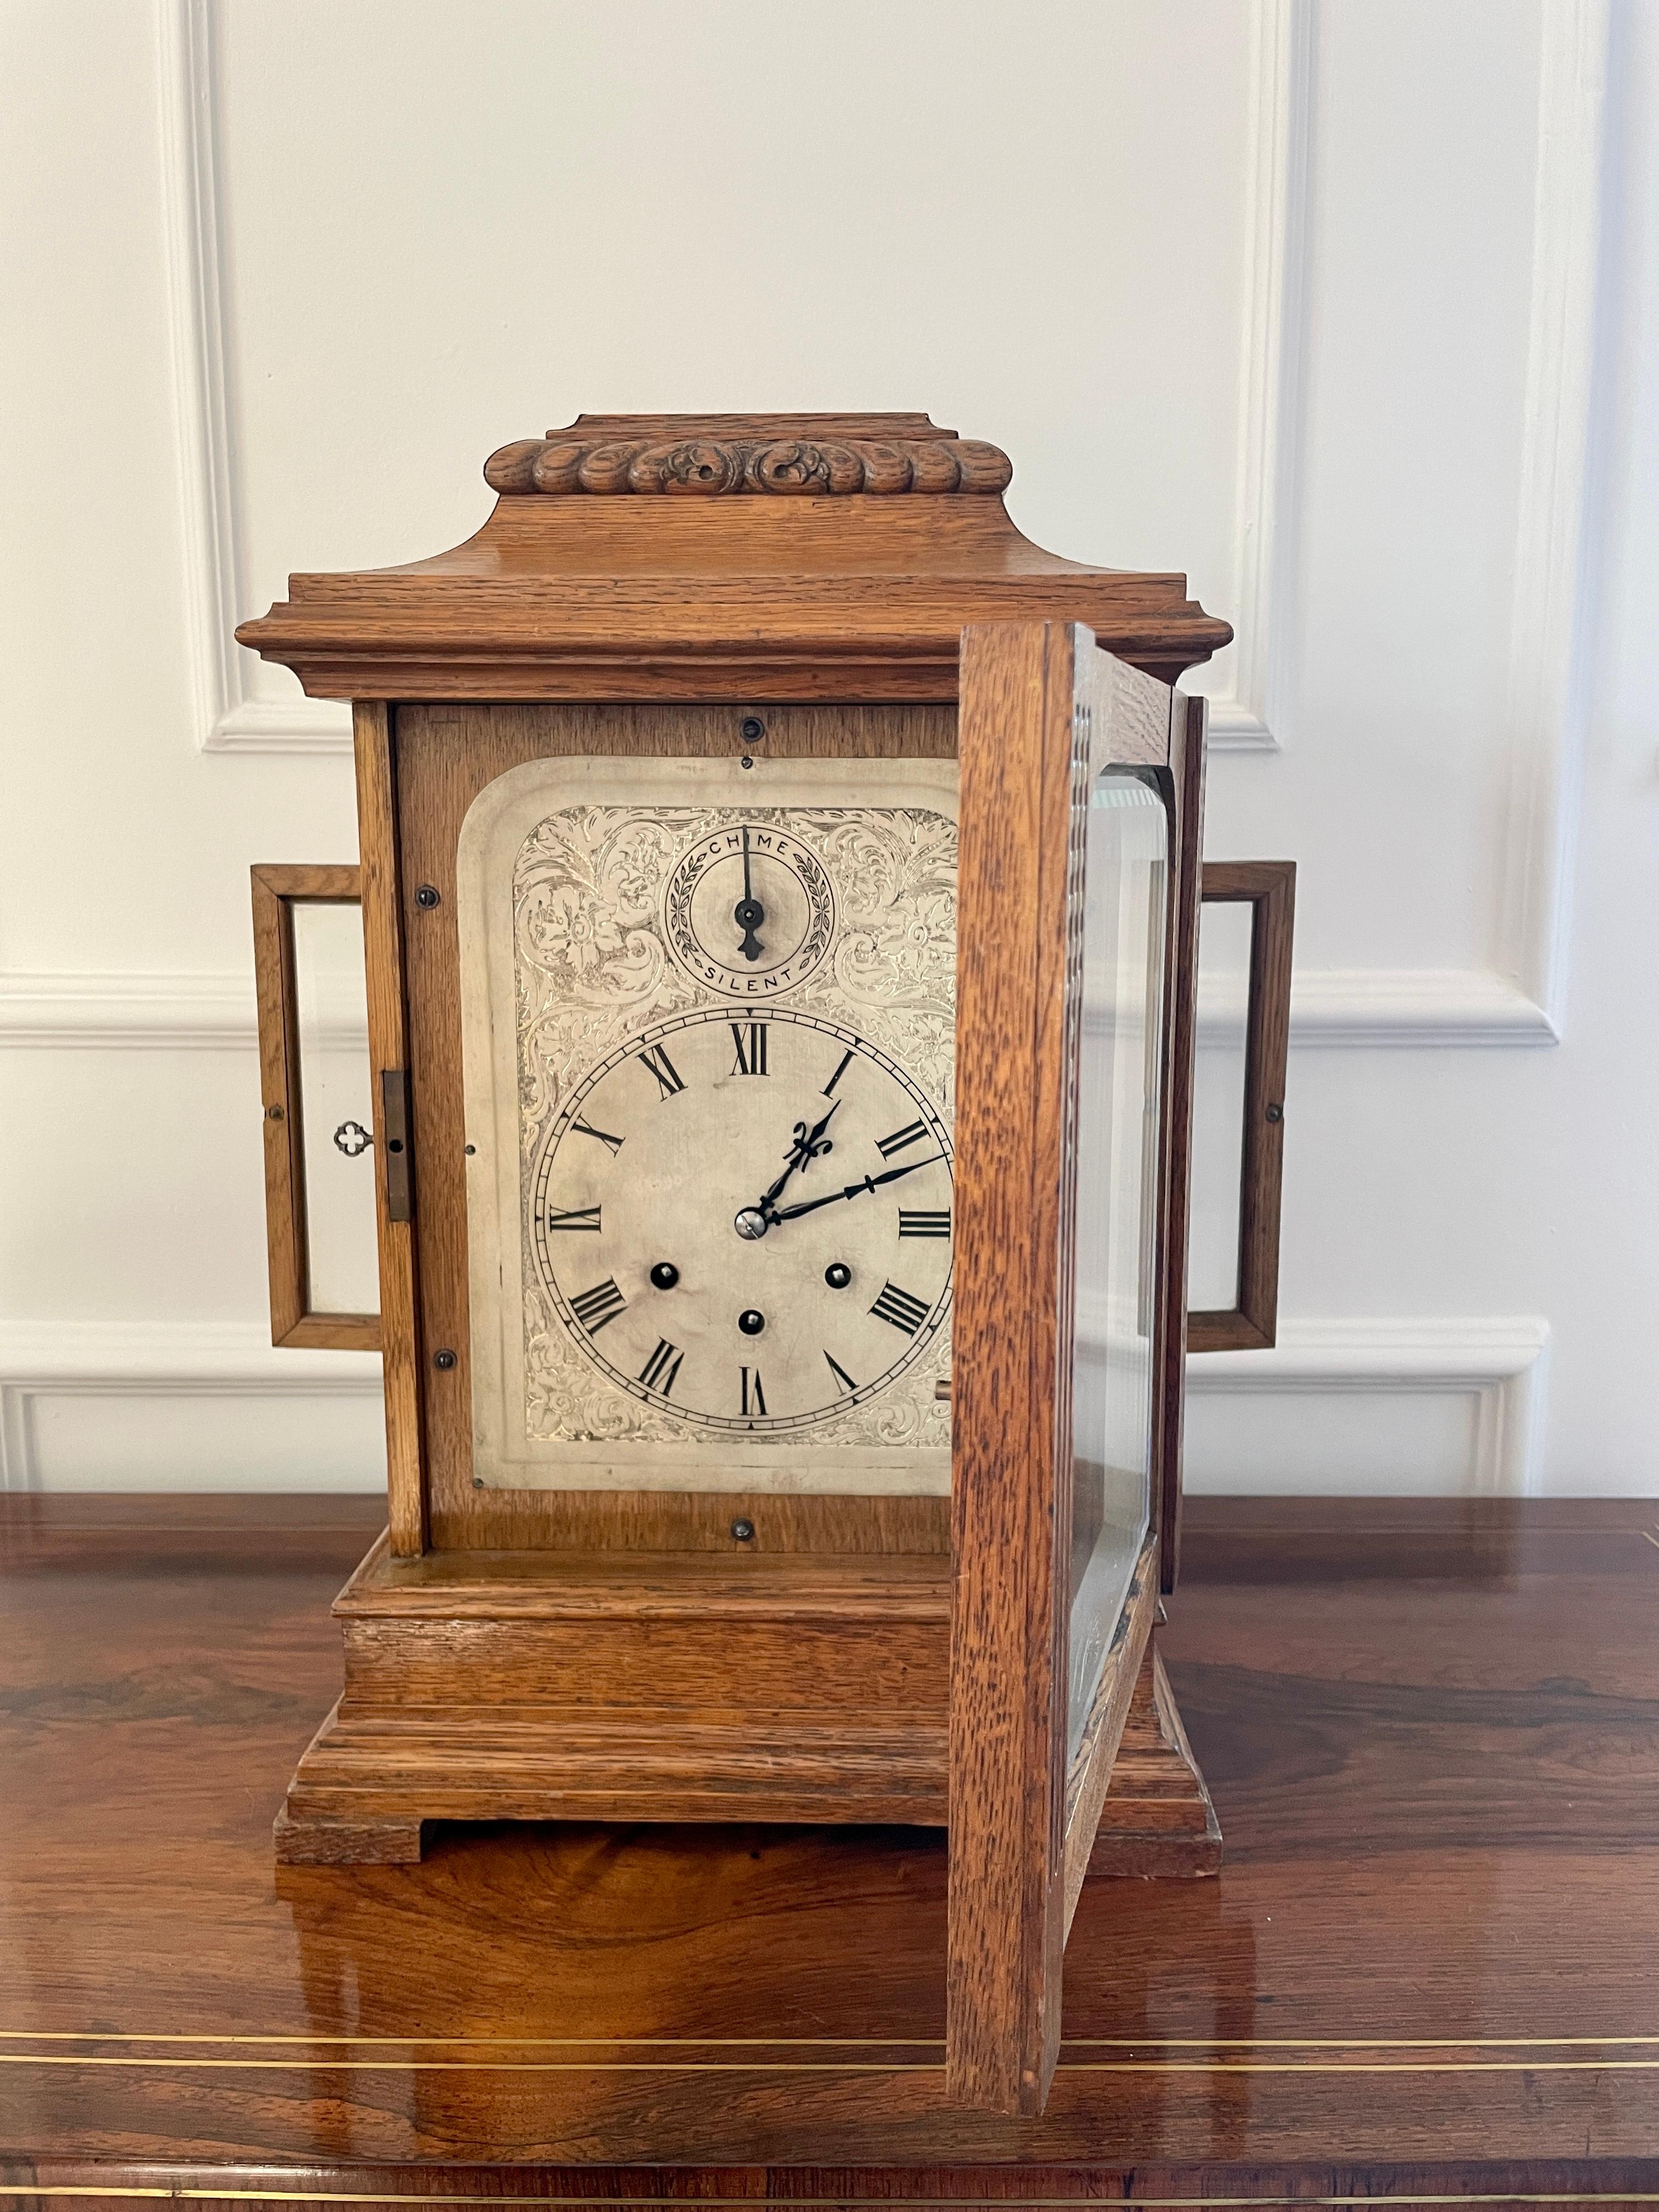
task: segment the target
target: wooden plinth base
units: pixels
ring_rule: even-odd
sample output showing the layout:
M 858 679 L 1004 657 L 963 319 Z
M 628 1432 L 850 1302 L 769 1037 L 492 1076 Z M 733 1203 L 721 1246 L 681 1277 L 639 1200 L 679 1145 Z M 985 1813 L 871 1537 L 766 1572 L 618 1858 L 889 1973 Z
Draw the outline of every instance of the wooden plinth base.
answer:
M 1206 1786 L 1192 1755 L 1154 1637 L 1138 1680 L 1085 1876 L 1206 1876 L 1220 1870 L 1222 1836 Z
M 290 1865 L 416 1862 L 427 1821 L 566 1820 L 944 1826 L 945 1819 L 949 1620 L 948 1561 L 930 1558 L 767 1562 L 469 1554 L 394 1562 L 379 1545 L 336 1601 L 345 1636 L 346 1692 L 301 1759 L 274 1829 L 276 1859 Z M 1185 1875 L 1214 1871 L 1220 1835 L 1153 1649 L 1138 1680 L 1088 1873 Z
M 387 1864 L 418 1863 L 422 1852 L 422 1821 L 418 1818 L 372 1820 L 330 1817 L 292 1817 L 285 1802 L 272 1825 L 276 1861 L 281 1864 Z

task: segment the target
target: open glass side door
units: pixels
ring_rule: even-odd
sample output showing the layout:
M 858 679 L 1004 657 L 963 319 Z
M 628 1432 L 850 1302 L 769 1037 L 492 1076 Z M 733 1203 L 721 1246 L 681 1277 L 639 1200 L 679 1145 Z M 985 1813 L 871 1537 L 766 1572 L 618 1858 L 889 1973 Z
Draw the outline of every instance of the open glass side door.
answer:
M 1081 625 L 1036 623 L 973 627 L 963 633 L 961 667 L 961 894 L 958 971 L 947 2082 L 957 2101 L 1011 2113 L 1042 2111 L 1058 2052 L 1062 1952 L 1158 1602 L 1162 1531 L 1171 1527 L 1178 1466 L 1185 1188 L 1202 757 L 1202 707 L 1102 652 Z

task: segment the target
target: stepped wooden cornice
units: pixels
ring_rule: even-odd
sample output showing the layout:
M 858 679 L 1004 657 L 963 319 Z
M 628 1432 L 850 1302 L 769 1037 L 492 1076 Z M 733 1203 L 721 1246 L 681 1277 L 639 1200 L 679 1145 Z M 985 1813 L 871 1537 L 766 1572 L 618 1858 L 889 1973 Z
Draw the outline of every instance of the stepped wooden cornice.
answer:
M 1184 576 L 1093 568 L 1046 552 L 1021 536 L 1001 501 L 1012 466 L 999 448 L 937 427 L 925 415 L 581 416 L 567 428 L 500 448 L 485 465 L 497 504 L 478 533 L 452 550 L 402 568 L 290 577 L 289 599 L 237 630 L 241 643 L 293 669 L 313 696 L 378 699 L 660 698 L 769 700 L 955 698 L 959 632 L 966 623 L 1048 617 L 1088 623 L 1103 646 L 1168 679 L 1218 650 L 1232 632 L 1187 597 Z

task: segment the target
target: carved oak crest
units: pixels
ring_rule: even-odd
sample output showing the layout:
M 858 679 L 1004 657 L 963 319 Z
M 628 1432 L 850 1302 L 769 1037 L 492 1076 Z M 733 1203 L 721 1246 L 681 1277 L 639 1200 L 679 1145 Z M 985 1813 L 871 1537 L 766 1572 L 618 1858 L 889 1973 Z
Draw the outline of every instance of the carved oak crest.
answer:
M 786 496 L 922 494 L 1000 495 L 1012 481 L 1012 463 L 997 447 L 928 427 L 928 434 L 901 438 L 697 438 L 662 441 L 642 435 L 617 437 L 610 425 L 581 435 L 585 417 L 566 430 L 504 446 L 489 458 L 483 473 L 491 488 L 503 495 L 666 494 L 706 497 L 735 494 Z

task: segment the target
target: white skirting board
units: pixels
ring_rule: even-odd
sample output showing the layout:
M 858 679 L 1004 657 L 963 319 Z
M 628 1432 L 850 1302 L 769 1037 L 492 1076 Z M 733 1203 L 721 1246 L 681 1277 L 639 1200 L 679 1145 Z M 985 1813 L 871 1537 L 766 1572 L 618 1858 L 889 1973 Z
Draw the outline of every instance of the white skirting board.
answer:
M 1525 1495 L 1538 1491 L 1550 1328 L 1534 1317 L 1304 1319 L 1281 1322 L 1274 1350 L 1196 1354 L 1189 1358 L 1185 1481 L 1192 1492 Z
M 275 1349 L 255 1322 L 0 1322 L 0 1487 L 11 1490 L 376 1491 L 384 1480 L 379 1358 L 373 1355 Z M 1275 1351 L 1196 1356 L 1189 1362 L 1188 1485 L 1194 1491 L 1524 1494 L 1536 1488 L 1549 1329 L 1534 1318 L 1331 1320 L 1284 1323 Z
M 0 1489 L 17 1491 L 375 1491 L 384 1485 L 384 1435 L 379 1355 L 273 1348 L 266 1328 L 253 1323 L 0 1322 Z

